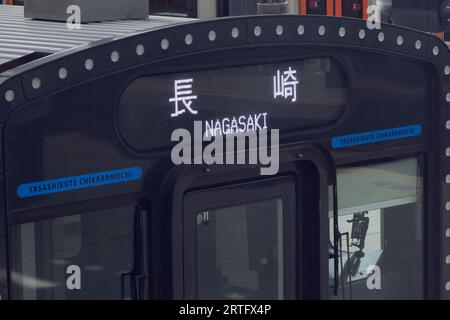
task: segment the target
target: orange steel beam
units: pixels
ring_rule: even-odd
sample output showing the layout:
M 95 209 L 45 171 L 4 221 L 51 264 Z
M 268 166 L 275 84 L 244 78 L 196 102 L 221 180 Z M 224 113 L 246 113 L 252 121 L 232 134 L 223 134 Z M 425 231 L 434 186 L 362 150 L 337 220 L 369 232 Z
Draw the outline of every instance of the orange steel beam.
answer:
M 299 8 L 300 14 L 305 15 L 307 14 L 307 5 L 306 0 L 299 0 L 300 4 Z
M 327 0 L 327 16 L 332 16 L 334 15 L 333 4 L 333 0 Z
M 342 0 L 336 0 L 335 3 L 335 15 L 338 16 L 342 16 Z
M 368 7 L 368 0 L 363 0 L 362 10 L 363 12 L 362 11 L 363 15 L 363 19 L 367 20 L 368 19 L 368 15 L 367 11 Z

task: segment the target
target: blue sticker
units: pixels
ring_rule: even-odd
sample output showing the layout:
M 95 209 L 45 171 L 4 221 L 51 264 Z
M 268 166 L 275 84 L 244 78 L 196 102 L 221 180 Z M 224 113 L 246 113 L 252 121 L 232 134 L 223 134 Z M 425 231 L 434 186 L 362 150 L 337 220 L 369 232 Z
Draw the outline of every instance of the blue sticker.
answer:
M 133 168 L 129 168 L 90 174 L 57 179 L 19 185 L 17 191 L 17 195 L 21 198 L 25 198 L 38 196 L 55 193 L 101 186 L 139 180 L 142 175 L 142 170 L 138 166 Z
M 335 149 L 350 147 L 354 146 L 388 141 L 408 138 L 413 137 L 420 136 L 422 132 L 422 125 L 414 125 L 412 126 L 408 126 L 376 131 L 364 133 L 350 135 L 338 137 L 333 138 L 331 142 L 332 147 Z

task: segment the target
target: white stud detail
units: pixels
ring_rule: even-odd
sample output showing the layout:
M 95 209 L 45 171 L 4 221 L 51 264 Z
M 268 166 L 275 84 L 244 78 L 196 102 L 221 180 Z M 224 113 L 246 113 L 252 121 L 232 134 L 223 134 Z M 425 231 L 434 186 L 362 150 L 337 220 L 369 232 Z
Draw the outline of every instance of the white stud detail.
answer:
M 450 66 L 448 65 L 446 65 L 444 69 L 444 74 L 448 76 L 449 74 L 450 76 Z
M 359 32 L 359 37 L 360 39 L 364 39 L 366 35 L 364 28 L 363 30 L 362 28 Z
M 446 176 L 445 180 L 447 184 L 450 184 L 450 175 L 446 175 Z
M 420 50 L 422 46 L 422 42 L 419 40 L 418 39 L 415 43 L 415 48 L 418 50 Z
M 299 25 L 297 31 L 299 35 L 303 35 L 305 32 L 305 27 L 303 25 Z
M 233 28 L 231 33 L 233 38 L 236 39 L 239 37 L 240 33 L 240 32 L 239 28 L 235 27 L 236 28 Z
M 402 46 L 404 42 L 403 36 L 399 35 L 397 38 L 397 44 L 398 46 Z
M 447 93 L 446 96 L 446 101 L 449 102 L 450 102 L 450 93 Z
M 189 46 L 192 45 L 193 41 L 194 41 L 193 36 L 191 34 L 187 34 L 185 37 L 185 44 Z
M 13 90 L 7 90 L 5 93 L 5 100 L 8 102 L 13 102 L 15 98 L 15 94 Z
M 256 26 L 254 29 L 254 34 L 256 37 L 260 37 L 262 34 L 262 28 L 260 26 Z
M 436 56 L 439 54 L 439 49 L 436 45 L 434 48 L 433 46 L 433 55 Z
M 324 27 L 323 25 L 319 27 L 318 32 L 320 36 L 324 36 L 326 32 L 326 30 L 325 25 Z
M 211 30 L 208 35 L 208 39 L 212 42 L 216 40 L 217 36 L 216 32 L 213 30 Z
M 58 77 L 62 80 L 63 80 L 67 79 L 68 75 L 68 71 L 65 67 L 61 67 L 58 71 Z
M 284 27 L 282 25 L 278 25 L 276 28 L 276 34 L 279 36 L 283 35 L 284 31 Z
M 450 211 L 450 201 L 448 201 L 447 203 L 446 201 L 446 206 L 445 207 L 447 211 Z
M 120 55 L 118 51 L 113 51 L 110 56 L 110 58 L 113 63 L 117 63 L 119 61 L 120 57 Z
M 446 285 L 445 289 L 447 290 L 445 291 L 450 291 L 450 282 L 447 282 Z
M 163 39 L 161 42 L 161 47 L 163 50 L 167 50 L 169 48 L 170 44 L 170 43 L 168 39 Z
M 344 37 L 346 33 L 346 29 L 343 27 L 342 26 L 339 30 L 339 35 L 341 38 Z
M 85 62 L 85 69 L 89 71 L 93 70 L 94 66 L 94 62 L 93 60 L 89 58 L 90 59 L 86 59 Z
M 447 120 L 446 123 L 446 129 L 449 130 L 450 130 L 450 120 Z
M 384 42 L 385 38 L 385 36 L 383 32 L 380 32 L 378 35 L 378 41 L 380 42 Z
M 449 157 L 450 157 L 450 147 L 446 148 L 446 156 Z
M 41 88 L 41 80 L 38 78 L 33 78 L 32 81 L 32 85 L 33 89 L 37 90 Z
M 447 229 L 446 232 L 446 237 L 449 238 L 450 238 L 450 229 Z
M 446 264 L 450 264 L 450 255 L 447 255 L 446 258 Z
M 145 48 L 144 45 L 140 44 L 139 43 L 136 47 L 136 54 L 139 56 L 143 56 L 145 52 Z

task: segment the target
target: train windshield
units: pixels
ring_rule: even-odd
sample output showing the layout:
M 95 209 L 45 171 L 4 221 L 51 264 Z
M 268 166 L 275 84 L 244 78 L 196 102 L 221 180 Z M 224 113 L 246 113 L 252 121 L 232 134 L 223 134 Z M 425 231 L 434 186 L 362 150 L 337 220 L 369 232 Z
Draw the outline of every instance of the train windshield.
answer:
M 380 163 L 340 168 L 338 174 L 339 215 L 338 220 L 339 230 L 343 235 L 339 269 L 339 297 L 358 299 L 422 299 L 424 295 L 424 284 L 423 195 L 423 161 L 419 157 Z M 330 278 L 334 278 L 333 266 L 330 260 Z
M 11 230 L 12 245 L 11 250 L 11 258 L 12 294 L 14 299 L 38 300 L 47 299 L 120 299 L 124 298 L 123 278 L 133 270 L 134 205 L 81 214 L 36 221 L 14 226 Z

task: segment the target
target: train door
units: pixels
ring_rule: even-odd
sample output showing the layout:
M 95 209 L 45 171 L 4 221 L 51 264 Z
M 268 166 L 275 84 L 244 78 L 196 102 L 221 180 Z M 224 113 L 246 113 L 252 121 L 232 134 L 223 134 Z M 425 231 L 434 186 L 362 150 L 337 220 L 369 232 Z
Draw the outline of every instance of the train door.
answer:
M 179 218 L 181 227 L 175 227 L 183 232 L 174 232 L 174 242 L 180 244 L 178 255 L 179 259 L 174 258 L 175 290 L 174 299 L 227 300 L 267 300 L 319 299 L 328 297 L 327 283 L 319 280 L 327 277 L 328 263 L 327 256 L 319 253 L 327 251 L 327 210 L 321 210 L 320 203 L 326 203 L 327 193 L 327 176 L 310 161 L 296 161 L 284 166 L 279 175 L 268 178 L 257 177 L 252 170 L 244 171 L 234 170 L 227 172 L 227 176 L 238 177 L 218 186 L 214 183 L 222 179 L 222 175 L 208 176 L 209 186 L 191 188 L 182 193 L 182 203 Z

